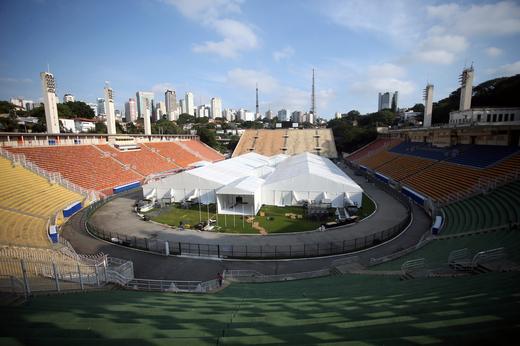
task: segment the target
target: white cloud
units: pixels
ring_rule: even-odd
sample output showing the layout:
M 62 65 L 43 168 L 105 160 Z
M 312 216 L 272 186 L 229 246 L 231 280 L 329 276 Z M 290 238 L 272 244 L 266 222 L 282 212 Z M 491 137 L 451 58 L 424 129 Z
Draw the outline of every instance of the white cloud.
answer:
M 243 51 L 253 49 L 258 46 L 258 40 L 252 29 L 247 25 L 238 21 L 230 19 L 220 19 L 212 22 L 211 26 L 224 38 L 220 41 L 207 41 L 202 44 L 195 44 L 193 48 L 194 52 L 201 52 L 214 53 L 222 57 L 231 58 L 235 58 Z
M 424 62 L 438 64 L 450 64 L 454 62 L 458 56 L 468 48 L 469 44 L 464 36 L 456 35 L 437 35 L 427 37 L 419 47 L 418 51 L 415 53 L 415 57 L 419 60 Z
M 357 81 L 352 84 L 351 90 L 357 93 L 368 94 L 375 94 L 379 92 L 390 91 L 399 91 L 400 94 L 407 95 L 414 93 L 416 90 L 416 86 L 412 81 L 405 79 L 406 75 L 405 69 L 396 65 L 388 63 L 383 63 L 383 64 L 367 66 L 369 67 L 357 77 Z
M 515 62 L 508 64 L 503 65 L 493 69 L 489 69 L 487 72 L 494 75 L 499 76 L 505 77 L 506 76 L 510 76 L 518 74 L 520 74 L 520 60 Z
M 500 35 L 520 33 L 520 7 L 519 3 L 511 1 L 501 1 L 501 2 L 490 4 L 473 4 L 465 6 L 461 6 L 452 3 L 435 6 L 427 6 L 427 12 L 429 17 L 434 19 L 440 21 L 440 25 L 435 26 L 435 30 L 438 32 L 458 33 L 466 36 L 491 35 Z
M 259 41 L 251 26 L 235 19 L 226 18 L 227 15 L 241 13 L 240 5 L 242 0 L 163 0 L 167 3 L 173 5 L 185 16 L 193 20 L 199 21 L 202 19 L 201 23 L 219 35 L 222 39 L 215 41 L 207 41 L 203 43 L 198 43 L 193 45 L 193 51 L 199 53 L 206 53 L 215 54 L 221 57 L 228 58 L 236 58 L 244 51 L 254 49 L 258 47 Z
M 294 55 L 294 50 L 291 46 L 287 46 L 281 50 L 273 52 L 273 56 L 274 60 L 278 62 L 279 61 L 285 59 L 287 59 Z
M 502 49 L 495 47 L 487 47 L 485 51 L 488 56 L 493 57 L 497 57 L 501 55 L 503 51 L 502 50 Z
M 335 23 L 346 27 L 355 31 L 369 31 L 396 39 L 399 42 L 405 42 L 410 39 L 417 38 L 418 27 L 422 24 L 416 19 L 420 17 L 417 13 L 420 6 L 413 0 L 394 1 L 376 0 L 367 1 L 365 0 L 347 0 L 338 2 L 334 1 L 329 2 L 328 5 L 319 4 L 324 14 L 332 19 Z
M 276 92 L 279 88 L 279 84 L 277 80 L 267 72 L 247 69 L 236 68 L 232 70 L 228 71 L 226 81 L 229 85 L 247 89 L 254 90 L 256 86 L 256 83 L 258 83 L 259 88 L 262 92 L 267 93 L 271 93 Z

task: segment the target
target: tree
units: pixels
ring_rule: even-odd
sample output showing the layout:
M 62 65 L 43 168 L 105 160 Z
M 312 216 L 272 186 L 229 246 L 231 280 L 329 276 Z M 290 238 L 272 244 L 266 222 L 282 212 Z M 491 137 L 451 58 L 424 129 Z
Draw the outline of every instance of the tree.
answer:
M 178 126 L 174 123 L 173 122 L 166 119 L 162 119 L 154 123 L 153 123 L 151 128 L 151 132 L 157 134 L 177 134 L 182 132 Z
M 416 104 L 410 109 L 414 112 L 419 112 L 423 113 L 425 108 L 423 104 L 422 103 L 418 103 Z
M 201 141 L 210 146 L 213 148 L 218 149 L 218 144 L 216 139 L 215 132 L 208 129 L 204 127 L 199 127 L 197 130 L 197 134 L 200 138 Z
M 97 122 L 96 124 L 95 122 L 95 129 L 92 129 L 88 131 L 91 133 L 107 133 L 107 127 L 105 123 L 101 122 Z
M 72 118 L 74 117 L 72 112 L 68 105 L 67 104 L 59 103 L 57 105 L 58 112 L 58 116 L 62 118 Z
M 360 112 L 356 110 L 352 110 L 348 112 L 347 115 L 349 117 L 354 117 L 352 118 L 358 117 L 360 116 Z
M 177 122 L 178 125 L 182 125 L 190 123 L 195 123 L 195 117 L 191 115 L 186 113 L 183 113 L 179 115 Z
M 65 104 L 70 110 L 73 116 L 77 117 L 86 118 L 94 118 L 95 114 L 92 108 L 85 103 L 81 101 L 76 101 L 72 102 L 68 102 Z

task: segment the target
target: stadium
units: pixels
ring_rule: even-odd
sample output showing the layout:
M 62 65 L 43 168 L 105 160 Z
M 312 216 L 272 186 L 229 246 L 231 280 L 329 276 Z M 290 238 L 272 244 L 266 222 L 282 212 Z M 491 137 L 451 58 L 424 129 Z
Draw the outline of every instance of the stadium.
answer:
M 73 343 L 116 343 L 277 344 L 283 343 L 306 344 L 358 341 L 374 344 L 472 343 L 481 342 L 508 343 L 518 327 L 518 281 L 520 200 L 518 135 L 520 126 L 515 123 L 477 123 L 388 131 L 354 153 L 339 158 L 330 136 L 304 130 L 247 130 L 231 159 L 226 158 L 191 135 L 118 135 L 1 133 L 2 235 L 1 262 L 3 313 L 12 317 L 2 324 L 2 334 L 7 342 L 68 344 Z M 236 233 L 209 228 L 197 229 L 185 222 L 181 227 L 150 220 L 134 209 L 138 201 L 150 201 L 154 211 L 184 205 L 209 226 L 213 217 L 240 224 Z M 277 208 L 295 212 L 288 220 L 280 234 L 265 224 L 255 227 L 254 221 L 268 205 L 272 214 Z M 335 221 L 301 232 L 303 221 L 322 206 L 337 211 Z M 353 222 L 339 222 L 340 213 L 351 219 L 369 200 L 374 210 Z M 292 145 L 288 138 L 307 136 L 312 139 Z M 261 142 L 273 143 L 282 133 L 279 145 L 267 148 Z

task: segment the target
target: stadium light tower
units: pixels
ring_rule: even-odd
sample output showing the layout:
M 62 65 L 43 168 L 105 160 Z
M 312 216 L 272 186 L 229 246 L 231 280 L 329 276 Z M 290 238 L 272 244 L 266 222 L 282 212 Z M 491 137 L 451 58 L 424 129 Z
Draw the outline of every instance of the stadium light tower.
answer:
M 259 105 L 259 98 L 258 87 L 258 83 L 256 83 L 256 110 L 255 119 L 256 119 L 260 118 Z
M 459 111 L 467 110 L 471 108 L 472 88 L 474 73 L 473 65 L 469 68 L 465 68 L 459 78 L 461 84 L 461 88 L 460 101 Z
M 109 87 L 108 82 L 105 82 L 104 92 L 105 102 L 105 111 L 106 115 L 107 131 L 108 135 L 116 135 L 115 115 L 115 111 L 113 97 L 113 89 Z
M 316 118 L 316 112 L 315 93 L 315 71 L 313 67 L 312 74 L 312 83 L 311 102 L 311 106 L 310 113 L 314 114 L 313 115 L 313 118 Z
M 150 100 L 147 98 L 145 98 L 145 102 L 144 121 L 144 129 L 145 135 L 151 135 L 151 123 L 150 116 L 151 118 L 150 107 Z
M 45 115 L 46 119 L 47 133 L 54 133 L 58 134 L 60 133 L 58 113 L 57 106 L 56 85 L 54 77 L 50 72 L 41 72 L 40 75 L 42 83 L 43 99 L 44 103 Z
M 431 127 L 432 117 L 433 92 L 433 90 L 434 86 L 431 84 L 427 84 L 426 88 L 424 90 L 424 94 L 425 106 L 424 110 L 423 127 Z

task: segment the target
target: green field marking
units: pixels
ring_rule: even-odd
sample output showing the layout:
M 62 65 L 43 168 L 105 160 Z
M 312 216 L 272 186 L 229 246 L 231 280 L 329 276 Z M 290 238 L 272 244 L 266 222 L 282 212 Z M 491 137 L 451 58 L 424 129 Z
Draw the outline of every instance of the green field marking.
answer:
M 437 321 L 418 323 L 411 324 L 415 327 L 426 329 L 433 329 L 447 327 L 459 326 L 463 325 L 481 323 L 501 320 L 501 318 L 496 316 L 490 315 L 483 315 L 479 316 L 476 316 L 463 318 L 443 320 Z
M 420 345 L 441 344 L 442 340 L 439 339 L 431 336 L 425 335 L 420 335 L 418 336 L 412 336 L 404 337 L 401 339 L 408 341 L 412 342 L 412 343 Z

